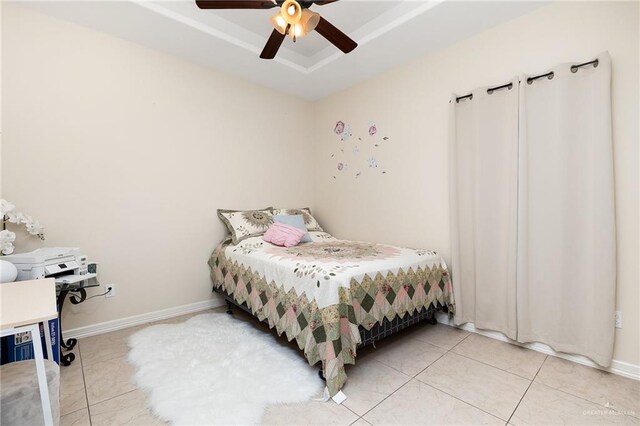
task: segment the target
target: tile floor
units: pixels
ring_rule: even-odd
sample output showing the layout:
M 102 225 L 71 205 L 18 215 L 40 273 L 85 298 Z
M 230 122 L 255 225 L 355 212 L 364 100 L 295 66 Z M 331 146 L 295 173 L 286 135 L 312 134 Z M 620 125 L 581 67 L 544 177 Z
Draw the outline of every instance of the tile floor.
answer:
M 306 419 L 305 424 L 345 425 L 428 424 L 530 424 L 539 425 L 578 424 L 640 424 L 640 382 L 631 380 L 443 325 L 421 324 L 359 352 L 358 365 L 347 367 L 348 381 L 344 389 L 348 398 L 343 405 L 315 402 L 298 405 L 281 405 L 268 407 L 263 418 L 264 424 L 290 424 L 291 419 Z M 76 359 L 72 365 L 61 369 L 61 425 L 142 425 L 163 424 L 146 408 L 146 396 L 132 381 L 133 369 L 126 361 L 128 337 L 144 325 L 98 336 L 81 339 L 75 351 Z M 244 313 L 235 313 L 237 319 L 259 323 Z M 159 322 L 164 323 L 185 321 L 190 315 Z

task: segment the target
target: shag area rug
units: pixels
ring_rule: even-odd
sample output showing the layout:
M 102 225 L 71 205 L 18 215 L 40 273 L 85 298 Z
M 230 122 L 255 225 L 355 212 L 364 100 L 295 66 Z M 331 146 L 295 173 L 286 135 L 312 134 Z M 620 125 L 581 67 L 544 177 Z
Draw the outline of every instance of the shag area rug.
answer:
M 128 359 L 136 368 L 135 379 L 139 387 L 147 391 L 151 408 L 155 415 L 176 425 L 200 425 L 259 424 L 265 408 L 271 404 L 305 402 L 321 394 L 324 386 L 317 373 L 317 368 L 309 366 L 301 353 L 277 341 L 275 336 L 227 314 L 203 314 L 192 318 L 183 323 L 153 325 L 132 335 L 129 341 L 130 350 Z

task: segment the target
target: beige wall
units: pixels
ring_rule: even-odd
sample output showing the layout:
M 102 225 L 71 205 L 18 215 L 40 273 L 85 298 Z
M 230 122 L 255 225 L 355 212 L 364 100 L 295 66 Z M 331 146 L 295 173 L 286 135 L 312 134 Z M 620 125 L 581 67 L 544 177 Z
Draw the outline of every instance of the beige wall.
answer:
M 310 116 L 307 103 L 122 40 L 42 15 L 20 6 L 5 4 L 3 12 L 3 66 L 4 136 L 2 174 L 4 196 L 47 225 L 47 245 L 78 246 L 100 265 L 101 282 L 116 284 L 117 295 L 111 299 L 96 298 L 66 311 L 65 327 L 72 328 L 205 300 L 212 297 L 207 261 L 215 245 L 223 238 L 223 228 L 215 209 L 265 207 L 269 205 L 296 206 L 312 204 Z M 290 119 L 287 132 L 280 131 L 278 115 L 285 111 Z M 37 246 L 36 242 L 21 240 L 20 251 Z M 272 166 L 284 157 L 290 158 L 286 169 Z
M 541 8 L 527 15 L 489 30 L 455 45 L 393 70 L 369 81 L 318 102 L 315 106 L 317 133 L 316 213 L 323 225 L 337 236 L 436 249 L 449 258 L 448 167 L 448 103 L 451 93 L 463 94 L 476 87 L 503 83 L 521 72 L 538 72 L 562 62 L 586 60 L 606 49 L 611 53 L 613 64 L 613 120 L 618 238 L 618 270 L 617 307 L 623 311 L 624 327 L 616 332 L 615 359 L 640 365 L 639 345 L 638 220 L 638 180 L 639 50 L 638 3 L 585 3 L 563 2 Z M 362 161 L 351 153 L 356 143 L 360 149 L 360 157 L 374 153 L 387 175 L 362 165 Z M 354 136 L 344 143 L 331 131 L 337 119 L 352 124 Z M 369 121 L 376 122 L 379 133 L 391 139 L 384 141 L 364 135 Z M 347 173 L 337 173 L 336 163 L 343 160 L 350 166 Z M 356 179 L 353 175 L 360 167 L 363 173 Z

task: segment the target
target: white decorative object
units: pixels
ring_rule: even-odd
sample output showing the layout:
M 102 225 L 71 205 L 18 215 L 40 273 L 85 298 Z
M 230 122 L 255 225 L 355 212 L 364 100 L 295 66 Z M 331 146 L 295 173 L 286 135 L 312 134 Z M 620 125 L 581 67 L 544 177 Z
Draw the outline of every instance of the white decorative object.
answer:
M 6 283 L 15 281 L 17 277 L 18 272 L 16 266 L 12 263 L 4 260 L 0 260 L 0 283 Z
M 0 231 L 0 253 L 3 255 L 9 255 L 14 251 L 14 247 L 13 243 L 16 238 L 16 234 L 8 230 L 4 229 L 4 230 Z
M 29 234 L 36 236 L 42 240 L 45 239 L 43 231 L 45 227 L 38 221 L 33 219 L 32 217 L 21 212 L 16 212 L 14 204 L 4 199 L 0 199 L 0 216 L 2 223 L 2 229 L 0 232 L 0 255 L 8 255 L 14 252 L 14 244 L 16 237 L 15 233 L 7 229 L 7 224 L 24 225 Z
M 148 393 L 148 402 L 156 416 L 173 424 L 191 425 L 204 424 L 237 425 L 260 424 L 266 407 L 272 404 L 301 403 L 322 395 L 324 384 L 317 375 L 317 367 L 309 366 L 302 353 L 276 340 L 274 336 L 251 324 L 226 314 L 203 314 L 192 318 L 183 323 L 153 325 L 138 332 L 130 337 L 128 360 L 136 367 L 135 380 L 137 385 Z

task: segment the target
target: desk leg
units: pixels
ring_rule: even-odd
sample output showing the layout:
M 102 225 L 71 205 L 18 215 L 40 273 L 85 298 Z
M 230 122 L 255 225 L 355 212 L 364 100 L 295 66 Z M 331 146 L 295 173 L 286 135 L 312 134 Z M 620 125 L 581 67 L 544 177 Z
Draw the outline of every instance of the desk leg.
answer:
M 39 328 L 39 324 L 35 324 L 32 328 L 32 338 L 34 349 L 34 353 L 40 393 L 44 418 L 44 424 L 47 426 L 53 426 L 53 418 L 51 408 L 45 364 L 44 363 L 44 357 L 43 348 L 41 342 L 41 337 Z
M 50 322 L 46 321 L 43 324 L 44 333 L 45 337 L 45 341 L 47 353 L 47 358 L 52 361 L 55 361 L 55 357 L 54 357 L 53 353 L 49 323 Z

